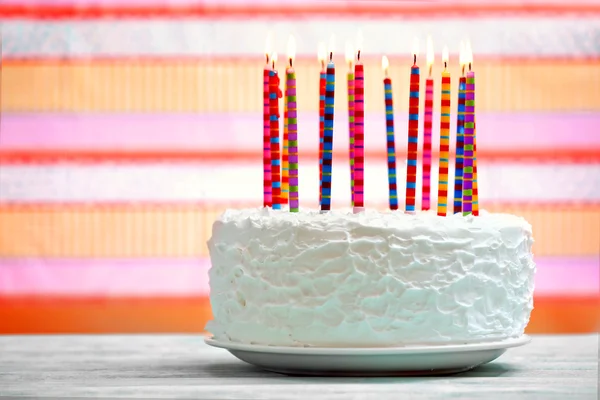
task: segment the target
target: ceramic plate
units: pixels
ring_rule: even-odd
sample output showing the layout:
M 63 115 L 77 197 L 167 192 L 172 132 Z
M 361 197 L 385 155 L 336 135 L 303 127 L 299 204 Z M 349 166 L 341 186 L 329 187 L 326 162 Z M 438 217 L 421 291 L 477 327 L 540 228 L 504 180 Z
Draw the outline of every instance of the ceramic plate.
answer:
M 269 371 L 291 375 L 348 376 L 432 375 L 448 374 L 466 371 L 496 359 L 508 349 L 526 344 L 531 341 L 530 336 L 524 335 L 520 337 L 494 342 L 458 345 L 414 346 L 387 348 L 330 348 L 308 347 L 285 347 L 244 344 L 207 338 L 205 342 L 209 345 L 227 350 L 236 357 L 243 361 Z

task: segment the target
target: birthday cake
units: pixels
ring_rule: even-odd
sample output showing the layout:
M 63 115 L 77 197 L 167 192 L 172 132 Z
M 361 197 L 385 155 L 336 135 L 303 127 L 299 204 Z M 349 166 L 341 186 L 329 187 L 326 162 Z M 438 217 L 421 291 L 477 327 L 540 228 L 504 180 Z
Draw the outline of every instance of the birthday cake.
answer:
M 214 318 L 206 327 L 216 339 L 251 344 L 287 346 L 354 347 L 378 347 L 412 345 L 436 345 L 495 341 L 522 335 L 532 311 L 535 267 L 532 252 L 533 239 L 531 225 L 522 218 L 512 215 L 481 212 L 479 216 L 457 214 L 441 217 L 432 212 L 419 212 L 414 215 L 391 211 L 383 212 L 367 210 L 357 214 L 348 211 L 334 210 L 325 214 L 306 210 L 297 213 L 261 208 L 227 211 L 214 222 L 212 236 L 208 243 L 212 265 L 210 272 L 210 297 Z

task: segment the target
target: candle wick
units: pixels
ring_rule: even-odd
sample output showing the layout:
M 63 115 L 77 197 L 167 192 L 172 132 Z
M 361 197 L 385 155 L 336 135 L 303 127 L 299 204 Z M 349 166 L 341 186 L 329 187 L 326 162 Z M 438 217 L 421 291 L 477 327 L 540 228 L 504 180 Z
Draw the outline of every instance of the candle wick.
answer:
M 330 52 L 330 61 L 332 61 L 333 53 L 334 52 Z
M 275 61 L 273 60 L 272 64 L 272 68 L 275 69 Z
M 429 77 L 431 77 L 432 73 L 432 65 L 429 65 Z
M 465 67 L 463 63 L 462 68 L 462 75 L 464 76 L 465 71 Z
M 447 68 L 447 63 L 448 62 L 444 61 L 444 67 L 445 71 Z
M 293 63 L 291 56 L 289 59 L 289 64 L 291 68 L 292 66 L 292 61 Z
M 325 68 L 325 61 L 323 60 L 321 60 L 321 65 L 323 71 Z
M 269 62 L 269 55 L 267 54 L 265 54 L 266 59 L 266 63 L 268 66 Z
M 361 52 L 362 51 L 358 50 L 357 55 L 357 60 L 360 61 Z
M 417 56 L 415 53 L 413 56 L 413 62 L 414 64 L 412 65 L 416 65 L 417 57 Z
M 471 62 L 469 62 L 469 71 L 471 71 Z

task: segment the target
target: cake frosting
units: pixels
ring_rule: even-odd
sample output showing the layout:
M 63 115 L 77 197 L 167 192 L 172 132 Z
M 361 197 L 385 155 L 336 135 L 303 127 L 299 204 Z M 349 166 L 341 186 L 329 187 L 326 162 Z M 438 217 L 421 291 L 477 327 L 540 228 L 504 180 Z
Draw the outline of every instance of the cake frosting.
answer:
M 472 343 L 499 340 L 522 335 L 532 311 L 535 267 L 532 251 L 533 239 L 531 225 L 523 218 L 511 215 L 482 212 L 476 217 L 457 214 L 441 218 L 433 212 L 422 212 L 412 215 L 399 212 L 366 211 L 358 214 L 345 210 L 335 210 L 325 214 L 309 210 L 296 213 L 262 208 L 258 209 L 228 210 L 215 221 L 208 245 L 212 264 L 210 271 L 210 298 L 214 319 L 206 326 L 216 339 L 246 343 L 284 346 L 375 347 L 432 344 Z

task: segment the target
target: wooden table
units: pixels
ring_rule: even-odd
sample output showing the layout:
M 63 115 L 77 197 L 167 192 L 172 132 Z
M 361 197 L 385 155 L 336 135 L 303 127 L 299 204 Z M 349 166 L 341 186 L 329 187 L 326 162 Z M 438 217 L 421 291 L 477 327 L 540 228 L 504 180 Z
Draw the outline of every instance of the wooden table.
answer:
M 72 336 L 0 336 L 0 396 L 81 397 L 191 398 L 204 399 L 244 399 L 253 398 L 309 400 L 315 398 L 340 399 L 384 399 L 479 398 L 520 400 L 529 398 L 544 399 L 598 399 L 598 335 L 560 336 L 534 336 L 532 343 L 520 348 L 511 349 L 497 360 L 489 364 L 459 375 L 421 378 L 320 378 L 290 377 L 262 371 L 237 360 L 226 351 L 209 347 L 203 343 L 203 336 L 179 335 L 119 335 L 91 336 L 76 335 Z

